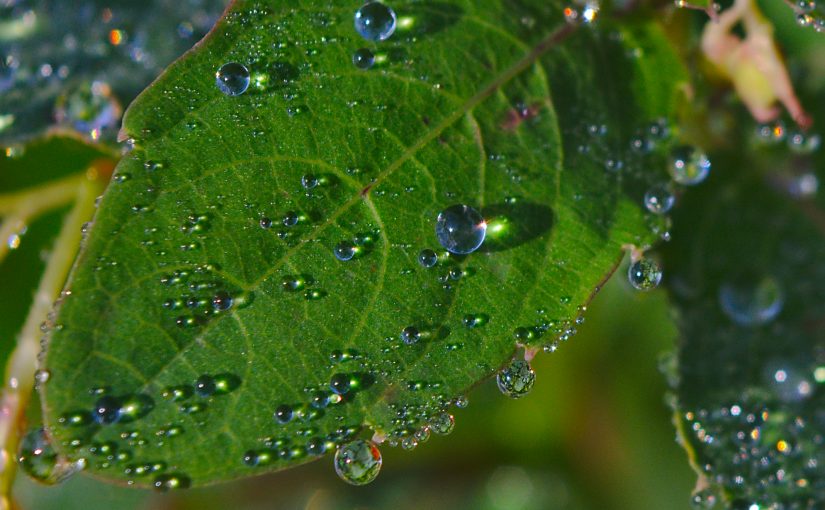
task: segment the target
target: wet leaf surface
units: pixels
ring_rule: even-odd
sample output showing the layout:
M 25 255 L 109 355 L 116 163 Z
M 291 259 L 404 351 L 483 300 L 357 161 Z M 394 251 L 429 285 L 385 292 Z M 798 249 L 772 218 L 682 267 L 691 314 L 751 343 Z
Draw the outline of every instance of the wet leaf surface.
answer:
M 394 35 L 378 44 L 362 39 L 352 25 L 359 2 L 288 5 L 240 1 L 198 49 L 176 63 L 132 105 L 124 124 L 134 148 L 118 166 L 49 334 L 44 366 L 52 376 L 42 389 L 46 422 L 61 454 L 87 460 L 87 469 L 102 477 L 168 489 L 257 474 L 312 460 L 367 429 L 409 446 L 422 428 L 449 432 L 453 405 L 464 405 L 466 391 L 510 361 L 518 341 L 538 349 L 573 335 L 580 308 L 617 264 L 624 244 L 648 245 L 662 233 L 641 206 L 647 187 L 668 179 L 662 157 L 672 142 L 657 120 L 672 113 L 683 71 L 659 30 L 650 25 L 571 27 L 564 24 L 561 6 L 538 2 L 393 2 L 399 24 Z M 445 253 L 436 235 L 436 217 L 454 204 L 467 204 L 486 217 L 487 237 L 479 250 L 461 257 Z M 371 70 L 356 68 L 351 56 L 366 47 L 377 57 Z M 418 261 L 423 249 L 439 256 L 429 269 Z

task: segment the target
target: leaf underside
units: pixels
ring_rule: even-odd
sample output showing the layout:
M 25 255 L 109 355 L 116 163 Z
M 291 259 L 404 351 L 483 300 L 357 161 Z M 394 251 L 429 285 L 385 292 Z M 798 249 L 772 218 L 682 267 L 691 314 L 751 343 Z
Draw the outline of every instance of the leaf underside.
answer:
M 354 2 L 236 2 L 209 37 L 162 75 L 128 110 L 123 129 L 134 141 L 102 203 L 51 330 L 43 365 L 52 375 L 42 392 L 46 422 L 59 451 L 71 458 L 87 457 L 87 469 L 102 477 L 147 486 L 155 476 L 176 476 L 197 485 L 279 469 L 310 460 L 366 428 L 397 441 L 423 428 L 475 384 L 495 373 L 515 352 L 517 327 L 531 331 L 521 341 L 537 348 L 571 332 L 579 308 L 617 264 L 624 244 L 646 245 L 656 240 L 640 202 L 646 186 L 668 178 L 656 155 L 633 152 L 630 140 L 652 121 L 673 113 L 675 82 L 685 76 L 659 30 L 651 25 L 565 27 L 560 4 L 538 1 L 393 2 L 400 28 L 387 42 L 367 43 L 353 29 Z M 435 218 L 442 209 L 460 203 L 479 208 L 491 227 L 483 247 L 466 257 L 447 256 L 435 237 Z M 83 417 L 72 427 L 66 415 L 89 416 L 101 391 L 121 401 L 137 395 L 143 406 L 132 421 L 101 426 Z M 244 95 L 227 98 L 215 86 L 215 71 L 227 62 L 240 62 L 250 69 L 253 83 Z M 191 386 L 203 374 L 230 381 L 227 393 L 172 401 L 161 396 L 171 386 Z M 339 402 L 325 404 L 337 373 L 359 384 Z M 366 72 L 352 66 L 351 55 L 366 46 L 382 57 Z M 339 242 L 361 242 L 359 256 L 342 263 L 332 253 Z M 416 261 L 422 249 L 433 249 L 441 255 L 437 266 L 426 269 Z M 276 423 L 272 413 L 285 404 L 297 414 L 287 425 Z M 234 297 L 232 308 L 214 312 L 211 300 L 220 293 Z M 422 332 L 418 343 L 406 346 L 399 333 L 410 325 Z M 126 460 L 107 459 L 98 446 L 111 442 Z M 243 457 L 250 449 L 262 453 L 258 467 L 245 466 Z M 607 160 L 624 161 L 622 173 L 605 171 Z M 321 183 L 305 190 L 301 178 L 312 173 Z M 302 219 L 292 227 L 281 223 L 292 212 Z

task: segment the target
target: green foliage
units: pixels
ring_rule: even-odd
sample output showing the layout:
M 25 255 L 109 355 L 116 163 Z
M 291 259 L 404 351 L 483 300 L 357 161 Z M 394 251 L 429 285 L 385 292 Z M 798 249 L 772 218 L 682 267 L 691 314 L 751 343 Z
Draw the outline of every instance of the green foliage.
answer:
M 817 176 L 809 170 L 823 161 L 806 153 L 787 157 L 788 148 L 754 145 L 743 165 L 742 151 L 721 151 L 715 158 L 727 169 L 711 178 L 704 193 L 688 193 L 674 217 L 674 240 L 665 251 L 669 287 L 679 314 L 679 324 L 683 339 L 678 350 L 678 370 L 673 374 L 677 397 L 677 424 L 695 467 L 701 474 L 707 489 L 697 494 L 697 501 L 722 500 L 727 508 L 748 508 L 752 503 L 769 508 L 819 508 L 825 504 L 822 437 L 825 372 L 825 345 L 820 327 L 825 301 L 822 259 L 825 253 L 822 195 L 812 199 L 811 190 Z
M 400 26 L 391 40 L 376 44 L 360 40 L 351 23 L 359 2 L 331 6 L 322 2 L 276 5 L 239 1 L 205 41 L 171 68 L 131 106 L 123 125 L 135 148 L 119 163 L 51 328 L 43 366 L 52 374 L 42 390 L 46 422 L 61 453 L 71 458 L 87 458 L 87 469 L 102 477 L 167 488 L 246 476 L 302 463 L 367 428 L 401 442 L 444 414 L 469 389 L 510 360 L 518 340 L 534 349 L 569 336 L 580 309 L 617 263 L 624 244 L 648 245 L 656 239 L 640 204 L 646 187 L 666 178 L 658 152 L 633 151 L 631 142 L 655 120 L 672 115 L 683 70 L 657 27 L 634 22 L 578 29 L 561 24 L 560 6 L 539 2 L 394 2 Z M 440 248 L 433 229 L 438 212 L 458 202 L 478 208 L 488 221 L 488 239 L 479 251 L 463 257 L 447 256 Z M 251 72 L 252 86 L 239 97 L 224 96 L 215 84 L 215 71 L 230 61 L 242 63 Z M 354 52 L 365 45 L 380 57 L 372 70 L 360 71 L 350 62 Z M 437 266 L 423 269 L 416 259 L 423 248 L 441 253 Z M 357 248 L 353 260 L 338 261 L 332 252 L 342 241 Z M 289 406 L 294 418 L 286 425 L 272 419 L 279 406 Z M 410 325 L 422 336 L 409 346 L 399 336 Z M 619 161 L 632 163 L 622 177 L 605 169 Z M 110 459 L 99 455 L 101 444 L 111 444 L 119 454 Z

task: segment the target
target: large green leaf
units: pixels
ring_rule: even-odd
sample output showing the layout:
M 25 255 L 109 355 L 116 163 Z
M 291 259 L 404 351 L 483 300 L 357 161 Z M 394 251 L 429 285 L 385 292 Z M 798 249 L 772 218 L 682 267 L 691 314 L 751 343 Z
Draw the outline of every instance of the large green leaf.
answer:
M 678 370 L 674 372 L 677 395 L 677 423 L 693 464 L 701 475 L 696 502 L 710 508 L 715 501 L 725 508 L 822 508 L 825 503 L 825 453 L 822 445 L 825 428 L 825 338 L 821 324 L 825 306 L 825 274 L 822 262 L 825 251 L 824 197 L 812 198 L 823 159 L 817 160 L 818 172 L 814 174 L 810 157 L 789 155 L 785 145 L 770 150 L 758 149 L 744 160 L 740 151 L 723 153 L 717 158 L 719 173 L 711 179 L 704 193 L 688 194 L 674 219 L 674 240 L 664 254 L 672 296 L 680 312 L 679 323 L 683 338 L 678 351 Z
M 105 478 L 167 487 L 170 480 L 201 484 L 282 468 L 305 461 L 367 428 L 397 443 L 438 419 L 477 382 L 495 373 L 513 355 L 517 340 L 536 348 L 572 334 L 580 309 L 618 262 L 624 244 L 648 245 L 657 238 L 640 203 L 646 187 L 667 177 L 654 141 L 647 133 L 651 122 L 672 113 L 682 69 L 657 27 L 627 22 L 624 28 L 566 26 L 559 5 L 542 1 L 393 2 L 400 24 L 393 38 L 378 44 L 364 42 L 353 29 L 354 2 L 237 2 L 208 38 L 168 70 L 127 112 L 124 130 L 135 146 L 118 167 L 54 321 L 43 365 L 52 375 L 42 389 L 46 421 L 58 451 L 72 458 L 87 457 L 88 469 Z M 464 257 L 445 256 L 434 234 L 438 212 L 459 202 L 481 209 L 490 226 L 481 250 Z M 248 66 L 254 83 L 243 96 L 225 97 L 215 85 L 215 71 L 230 61 Z M 117 424 L 99 425 L 90 420 L 93 409 L 121 406 L 125 414 Z M 381 57 L 369 72 L 351 64 L 352 53 L 366 45 Z M 193 394 L 193 384 L 204 375 L 224 381 L 224 390 L 205 397 Z M 339 242 L 360 242 L 360 255 L 343 263 L 332 254 Z M 332 379 L 357 385 L 338 403 L 328 402 Z M 435 267 L 425 270 L 416 259 L 423 248 L 443 254 Z M 285 404 L 297 414 L 286 426 L 276 423 L 272 413 Z M 405 345 L 399 334 L 410 325 L 423 333 L 416 345 Z M 235 298 L 229 310 L 214 310 L 214 296 Z M 100 452 L 102 442 L 112 442 L 124 459 Z M 307 174 L 321 180 L 312 190 L 301 185 Z M 300 216 L 295 226 L 283 226 L 282 217 Z

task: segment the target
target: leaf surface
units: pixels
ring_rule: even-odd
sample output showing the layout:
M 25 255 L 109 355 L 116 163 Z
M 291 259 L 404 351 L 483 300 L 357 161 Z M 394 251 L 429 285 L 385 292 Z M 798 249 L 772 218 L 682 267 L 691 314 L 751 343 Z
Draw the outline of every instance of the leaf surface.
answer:
M 560 5 L 539 1 L 393 2 L 399 28 L 389 40 L 376 44 L 362 40 L 352 27 L 358 2 L 236 2 L 209 37 L 169 69 L 129 108 L 123 129 L 135 146 L 119 165 L 50 332 L 44 366 L 52 375 L 42 390 L 46 420 L 62 454 L 87 458 L 88 469 L 103 477 L 142 485 L 201 484 L 274 470 L 307 461 L 367 428 L 395 444 L 436 422 L 478 382 L 492 375 L 513 356 L 518 341 L 536 349 L 572 335 L 580 308 L 617 265 L 624 244 L 647 245 L 656 239 L 640 201 L 647 186 L 667 179 L 656 141 L 647 136 L 650 123 L 673 112 L 683 71 L 659 29 L 652 25 L 573 27 L 564 24 Z M 467 204 L 481 211 L 488 223 L 488 236 L 480 250 L 464 257 L 447 256 L 434 234 L 437 215 L 454 204 Z M 249 68 L 252 85 L 242 96 L 226 97 L 215 84 L 216 70 L 233 61 Z M 364 46 L 376 53 L 376 66 L 365 72 L 352 65 L 352 53 Z M 358 255 L 343 263 L 333 253 L 342 241 L 357 246 Z M 417 258 L 427 248 L 440 254 L 436 267 L 422 268 Z M 272 416 L 281 405 L 292 410 L 293 420 L 281 425 Z M 409 346 L 400 336 L 407 327 L 418 329 L 420 340 Z M 124 454 L 120 460 L 99 454 L 105 441 Z M 343 384 L 352 386 L 339 400 L 332 392 Z M 215 392 L 204 375 L 225 384 Z

